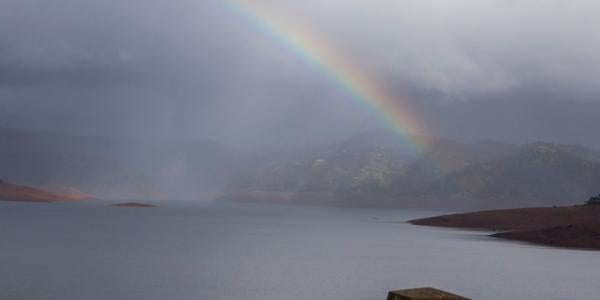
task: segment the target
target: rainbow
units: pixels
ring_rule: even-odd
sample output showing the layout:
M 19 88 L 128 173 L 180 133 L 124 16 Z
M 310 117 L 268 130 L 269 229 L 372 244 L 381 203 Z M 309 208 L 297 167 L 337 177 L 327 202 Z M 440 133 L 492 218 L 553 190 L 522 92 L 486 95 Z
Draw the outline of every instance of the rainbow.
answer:
M 313 30 L 306 24 L 295 22 L 288 16 L 282 16 L 281 12 L 276 12 L 256 1 L 248 0 L 224 0 L 229 9 L 248 20 L 259 30 L 317 69 L 333 82 L 353 99 L 369 110 L 383 122 L 385 126 L 400 135 L 406 143 L 416 152 L 420 153 L 424 151 L 426 143 L 422 135 L 426 131 L 424 125 L 417 121 L 416 115 L 405 103 L 387 93 L 377 80 L 368 75 L 350 59 L 344 56 L 342 52 L 335 49 L 327 39 Z

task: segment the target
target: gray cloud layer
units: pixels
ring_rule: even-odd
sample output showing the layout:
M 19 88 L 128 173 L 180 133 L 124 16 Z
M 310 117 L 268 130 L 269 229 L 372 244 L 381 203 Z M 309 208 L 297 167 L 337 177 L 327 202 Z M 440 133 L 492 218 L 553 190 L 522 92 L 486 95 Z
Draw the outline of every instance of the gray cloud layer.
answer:
M 316 70 L 296 57 L 227 8 L 222 1 L 92 0 L 5 0 L 0 3 L 0 126 L 43 128 L 80 133 L 119 135 L 175 140 L 202 137 L 212 137 L 245 144 L 292 139 L 297 143 L 338 137 L 379 125 L 374 118 Z M 540 127 L 540 117 L 522 118 L 519 126 L 536 129 L 527 134 L 513 132 L 511 115 L 546 99 L 559 103 L 556 113 L 565 118 L 583 118 L 581 106 L 597 108 L 593 101 L 600 100 L 600 86 L 595 82 L 600 74 L 600 4 L 596 1 L 486 1 L 466 0 L 446 1 L 332 0 L 278 1 L 256 1 L 309 24 L 329 38 L 341 51 L 378 76 L 392 90 L 409 95 L 438 133 L 465 138 L 498 137 L 505 140 L 527 140 L 539 138 L 585 143 L 588 138 L 589 124 L 582 124 L 580 138 L 568 139 L 559 125 Z M 473 113 L 493 115 L 493 110 L 472 108 L 502 105 L 509 113 L 489 128 L 478 129 Z

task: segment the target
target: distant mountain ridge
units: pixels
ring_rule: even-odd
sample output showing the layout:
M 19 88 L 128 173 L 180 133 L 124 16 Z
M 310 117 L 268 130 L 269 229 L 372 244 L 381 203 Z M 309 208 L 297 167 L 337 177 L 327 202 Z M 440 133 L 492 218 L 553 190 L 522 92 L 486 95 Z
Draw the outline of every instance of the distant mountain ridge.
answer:
M 56 189 L 72 188 L 99 198 L 137 199 L 150 198 L 204 199 L 220 194 L 223 199 L 322 204 L 400 207 L 406 206 L 445 209 L 577 204 L 600 191 L 600 151 L 578 146 L 537 143 L 517 145 L 488 141 L 476 143 L 468 143 L 432 137 L 418 137 L 425 145 L 426 152 L 416 153 L 407 146 L 405 139 L 390 131 L 380 130 L 369 131 L 332 143 L 314 146 L 292 147 L 276 151 L 264 150 L 257 153 L 250 153 L 213 140 L 199 140 L 191 143 L 163 146 L 133 140 L 89 137 L 66 136 L 55 133 L 0 128 L 0 179 Z
M 53 187 L 73 187 L 98 196 L 108 196 L 138 194 L 140 190 L 145 188 L 143 174 L 134 171 L 126 164 L 127 159 L 120 152 L 140 151 L 145 148 L 134 141 L 113 139 L 102 137 L 89 137 L 69 136 L 51 132 L 0 128 L 0 178 L 13 182 L 20 182 L 36 186 Z
M 484 199 L 503 199 L 515 205 L 525 202 L 531 205 L 552 203 L 557 204 L 573 204 L 584 199 L 597 192 L 600 187 L 600 161 L 598 157 L 599 153 L 589 149 L 579 147 L 549 144 L 545 143 L 535 143 L 520 147 L 518 151 L 506 158 L 471 165 L 453 174 L 452 178 L 457 182 L 468 192 L 476 197 Z
M 215 141 L 206 140 L 182 145 L 164 146 L 133 140 L 103 137 L 71 136 L 50 132 L 0 128 L 0 178 L 10 181 L 45 187 L 50 190 L 57 189 L 74 188 L 99 198 L 133 199 L 138 198 L 165 198 L 176 197 L 183 198 L 194 197 L 202 190 L 221 188 L 225 183 L 225 178 L 234 177 L 225 165 L 237 164 L 238 159 L 233 158 L 236 154 L 227 146 Z
M 409 155 L 390 146 L 390 139 L 398 139 L 391 134 L 369 133 L 370 139 L 353 138 L 327 146 L 300 159 L 292 158 L 262 165 L 257 172 L 248 176 L 246 188 L 252 190 L 294 193 L 299 194 L 327 194 L 328 201 L 343 205 L 346 198 L 348 203 L 377 206 L 379 198 L 385 206 L 419 205 L 419 201 L 429 208 L 451 209 L 456 207 L 473 208 L 497 208 L 519 206 L 577 204 L 600 190 L 600 151 L 577 146 L 549 144 L 541 142 L 523 145 L 515 145 L 495 142 L 465 143 L 443 139 L 430 138 L 427 142 L 427 151 L 420 155 Z M 297 196 L 298 200 L 287 194 L 285 202 L 304 202 L 306 196 Z M 331 193 L 338 194 L 336 201 L 331 199 Z

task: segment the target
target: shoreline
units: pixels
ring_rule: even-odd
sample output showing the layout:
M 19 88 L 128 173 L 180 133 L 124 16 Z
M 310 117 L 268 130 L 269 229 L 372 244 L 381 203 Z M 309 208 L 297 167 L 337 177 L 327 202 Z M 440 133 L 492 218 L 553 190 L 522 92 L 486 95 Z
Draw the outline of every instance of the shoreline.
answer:
M 528 208 L 481 211 L 468 213 L 452 214 L 420 219 L 411 220 L 407 222 L 414 225 L 475 230 L 482 230 L 490 232 L 488 236 L 492 237 L 541 245 L 573 249 L 600 250 L 600 206 L 590 205 L 580 205 L 576 206 Z
M 54 193 L 43 189 L 34 187 L 3 182 L 0 182 L 0 201 L 20 202 L 27 203 L 42 203 L 65 202 L 77 202 L 94 199 L 91 196 L 82 194 Z

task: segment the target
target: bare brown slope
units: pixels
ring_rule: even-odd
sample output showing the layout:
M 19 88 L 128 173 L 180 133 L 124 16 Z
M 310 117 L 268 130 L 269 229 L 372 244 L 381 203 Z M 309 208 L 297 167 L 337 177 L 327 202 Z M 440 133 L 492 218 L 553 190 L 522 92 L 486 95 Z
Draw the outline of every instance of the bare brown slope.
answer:
M 507 231 L 491 235 L 495 237 L 523 241 L 553 246 L 576 248 L 600 249 L 600 205 L 579 205 L 581 206 L 537 208 L 530 208 L 486 211 L 447 215 L 409 221 L 411 223 L 417 225 L 462 228 L 481 229 L 497 231 Z
M 83 200 L 89 198 L 78 195 L 61 195 L 52 193 L 39 189 L 20 185 L 4 183 L 0 183 L 0 200 L 7 201 L 32 202 L 45 202 L 66 201 L 70 201 Z
M 466 228 L 496 230 L 533 230 L 571 224 L 592 223 L 600 220 L 600 206 L 584 205 L 578 206 L 558 207 L 528 208 L 484 211 L 468 213 L 454 214 L 414 220 L 409 222 L 416 225 L 462 228 Z
M 591 223 L 567 225 L 537 230 L 505 232 L 492 235 L 494 237 L 529 242 L 560 247 L 575 248 L 600 249 L 600 222 L 595 223 Z

